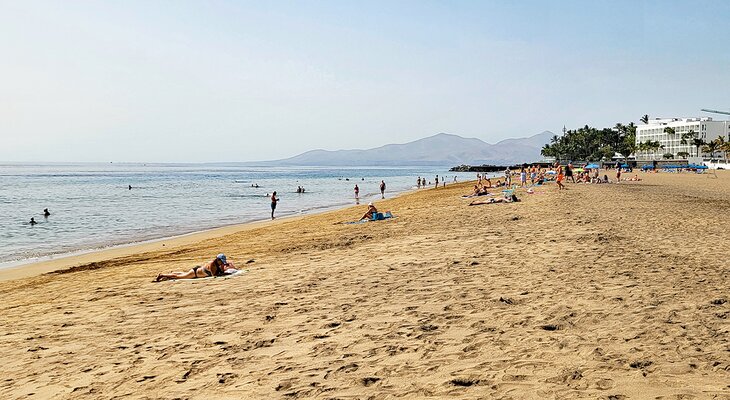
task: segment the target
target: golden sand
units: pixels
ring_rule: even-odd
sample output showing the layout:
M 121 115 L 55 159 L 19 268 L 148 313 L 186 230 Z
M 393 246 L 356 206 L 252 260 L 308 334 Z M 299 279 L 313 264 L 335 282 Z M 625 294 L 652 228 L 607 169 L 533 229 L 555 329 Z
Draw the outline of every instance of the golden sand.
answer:
M 232 228 L 122 251 L 63 261 L 25 274 L 85 263 L 72 270 L 0 282 L 2 317 L 0 325 L 0 398 L 374 398 L 576 398 L 631 399 L 730 398 L 730 174 L 718 172 L 718 177 L 686 174 L 642 174 L 644 181 L 605 185 L 572 185 L 560 194 L 554 185 L 538 188 L 534 196 L 518 191 L 522 203 L 470 206 L 458 196 L 469 191 L 469 183 L 421 191 L 375 204 L 382 210 L 392 210 L 398 219 L 357 225 L 336 224 L 362 215 L 365 206 L 269 224 Z M 234 278 L 151 283 L 159 271 L 186 270 L 221 252 L 249 271 Z

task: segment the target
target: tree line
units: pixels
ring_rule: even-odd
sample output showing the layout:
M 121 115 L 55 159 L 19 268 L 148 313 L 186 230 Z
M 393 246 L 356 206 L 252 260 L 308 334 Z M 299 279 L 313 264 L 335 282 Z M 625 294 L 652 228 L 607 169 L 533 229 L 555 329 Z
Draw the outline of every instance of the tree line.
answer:
M 632 122 L 627 124 L 617 123 L 614 127 L 598 129 L 587 125 L 581 128 L 566 131 L 563 136 L 553 136 L 550 143 L 545 144 L 540 153 L 546 157 L 552 157 L 561 161 L 581 160 L 590 161 L 611 160 L 615 153 L 619 153 L 624 158 L 639 152 L 643 152 L 656 154 L 660 150 L 664 150 L 664 146 L 660 142 L 648 140 L 640 143 L 636 143 L 636 125 Z M 722 152 L 727 160 L 730 150 L 730 141 L 726 141 L 724 135 L 708 142 L 700 138 L 697 132 L 692 130 L 681 133 L 680 143 L 694 147 L 694 152 L 663 153 L 662 157 L 666 159 L 685 158 L 694 155 L 699 156 L 707 154 L 714 158 L 717 152 Z M 672 127 L 665 127 L 664 132 L 671 136 L 678 134 Z M 648 124 L 649 120 L 648 114 L 640 119 L 643 124 Z
M 617 123 L 613 128 L 604 128 L 600 129 L 586 125 L 581 128 L 567 131 L 561 136 L 553 136 L 550 143 L 545 144 L 540 153 L 546 157 L 553 157 L 560 161 L 579 160 L 591 161 L 610 160 L 616 152 L 627 156 L 639 150 L 636 141 L 636 125 L 632 122 L 628 124 Z

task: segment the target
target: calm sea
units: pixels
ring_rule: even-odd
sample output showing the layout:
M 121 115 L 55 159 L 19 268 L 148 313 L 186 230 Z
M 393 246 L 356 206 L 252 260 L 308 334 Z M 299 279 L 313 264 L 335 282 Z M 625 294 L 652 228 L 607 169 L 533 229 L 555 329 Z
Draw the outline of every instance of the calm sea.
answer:
M 233 224 L 268 219 L 270 214 L 270 194 L 275 190 L 281 200 L 277 208 L 277 216 L 307 213 L 355 204 L 353 189 L 356 183 L 360 188 L 361 203 L 380 198 L 379 185 L 381 179 L 387 183 L 386 197 L 414 189 L 417 176 L 432 178 L 446 175 L 450 183 L 456 174 L 460 182 L 475 175 L 449 173 L 446 168 L 427 167 L 421 168 L 280 168 L 231 165 L 172 164 L 111 164 L 0 164 L 0 268 L 68 254 L 166 237 Z M 42 211 L 49 208 L 51 216 L 45 219 Z M 296 193 L 298 185 L 305 188 L 305 194 Z M 32 226 L 28 223 L 32 216 L 39 224 Z

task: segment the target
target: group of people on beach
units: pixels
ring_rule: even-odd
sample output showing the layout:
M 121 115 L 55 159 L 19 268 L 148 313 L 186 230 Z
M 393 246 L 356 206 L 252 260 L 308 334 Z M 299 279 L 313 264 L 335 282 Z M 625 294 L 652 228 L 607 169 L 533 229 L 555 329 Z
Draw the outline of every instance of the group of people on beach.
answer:
M 381 199 L 385 199 L 384 194 L 386 190 L 386 183 L 382 179 L 379 185 L 379 189 L 381 194 Z M 354 193 L 355 199 L 359 199 L 360 197 L 360 190 L 359 186 L 355 183 L 354 189 Z
M 417 178 L 417 182 L 416 186 L 418 189 L 425 188 L 431 185 L 432 183 L 431 181 L 427 181 L 426 177 L 422 178 L 420 176 Z M 438 189 L 440 181 L 442 183 L 442 187 L 446 187 L 446 178 L 445 176 L 440 179 L 438 174 L 434 179 L 434 187 Z M 454 183 L 457 183 L 457 177 L 458 176 L 454 175 L 453 180 Z
M 493 184 L 492 179 L 485 174 L 477 173 L 477 180 L 472 192 L 461 197 L 475 197 L 489 195 L 489 188 L 496 187 L 518 188 L 517 184 L 511 183 L 514 177 L 519 176 L 519 187 L 523 188 L 541 185 L 550 181 L 555 181 L 559 190 L 566 190 L 565 182 L 570 181 L 574 183 L 589 183 L 594 184 L 611 183 L 607 174 L 600 176 L 599 168 L 583 168 L 577 169 L 570 163 L 563 165 L 557 162 L 550 168 L 534 166 L 520 168 L 519 173 L 514 172 L 509 168 L 505 169 L 503 179 L 499 178 Z M 616 170 L 616 183 L 621 181 L 622 169 L 619 165 Z M 626 181 L 641 181 L 637 174 L 630 178 L 622 178 Z M 509 197 L 504 199 L 490 199 L 488 203 L 510 201 Z M 486 203 L 479 201 L 474 201 L 472 205 Z M 534 193 L 531 187 L 527 193 Z

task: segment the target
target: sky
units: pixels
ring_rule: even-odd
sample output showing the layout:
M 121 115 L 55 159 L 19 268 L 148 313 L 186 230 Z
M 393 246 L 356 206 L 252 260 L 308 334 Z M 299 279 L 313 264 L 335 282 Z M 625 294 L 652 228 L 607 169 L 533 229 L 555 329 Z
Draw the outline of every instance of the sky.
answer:
M 371 148 L 390 143 L 403 143 L 443 132 L 482 139 L 487 142 L 588 125 L 602 127 L 639 120 L 644 113 L 654 117 L 712 116 L 699 111 L 702 107 L 730 111 L 730 2 L 724 1 L 350 1 L 66 1 L 0 0 L 0 161 L 59 162 L 227 162 L 269 160 L 289 157 L 311 149 Z

